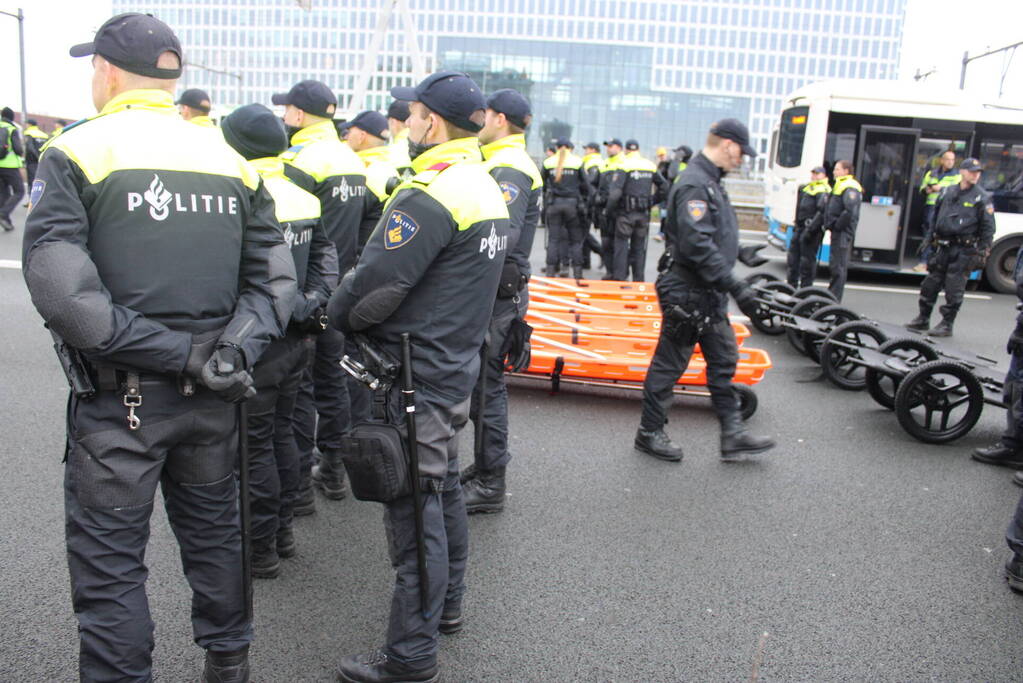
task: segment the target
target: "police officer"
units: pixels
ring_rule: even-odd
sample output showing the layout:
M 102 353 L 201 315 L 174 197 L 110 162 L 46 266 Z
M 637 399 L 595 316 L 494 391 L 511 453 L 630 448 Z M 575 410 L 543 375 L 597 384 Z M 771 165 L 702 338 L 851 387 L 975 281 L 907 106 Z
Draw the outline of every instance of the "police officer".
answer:
M 14 111 L 7 106 L 0 110 L 0 226 L 5 231 L 13 231 L 14 227 L 11 221 L 11 214 L 25 194 L 25 187 L 21 173 L 22 161 L 21 157 L 25 154 L 20 130 L 14 122 Z
M 387 119 L 377 111 L 362 111 L 349 122 L 344 125 L 348 145 L 358 156 L 365 166 L 366 180 L 370 201 L 374 200 L 381 205 L 381 209 L 371 212 L 378 215 L 389 196 L 401 181 L 400 173 L 392 161 L 392 153 L 387 143 L 390 133 Z M 360 251 L 377 221 L 368 215 L 363 221 L 360 227 L 359 242 Z
M 600 220 L 601 247 L 603 264 L 606 272 L 602 279 L 607 280 L 614 280 L 614 261 L 615 241 L 614 237 L 615 223 L 614 213 L 608 210 L 607 206 L 612 177 L 623 162 L 623 146 L 621 140 L 617 138 L 613 138 L 604 142 L 608 155 L 602 164 L 596 186 L 597 190 L 595 202 L 596 212 Z
M 735 336 L 727 315 L 727 296 L 730 292 L 744 313 L 754 316 L 757 307 L 755 294 L 747 283 L 733 274 L 736 258 L 753 268 L 767 261 L 755 253 L 760 247 L 739 248 L 737 219 L 721 183 L 723 176 L 741 165 L 743 155 L 755 156 L 746 126 L 735 119 L 725 119 L 712 124 L 705 147 L 680 175 L 670 194 L 669 229 L 670 265 L 659 275 L 656 286 L 663 317 L 662 331 L 644 383 L 642 420 L 634 441 L 636 449 L 669 462 L 682 460 L 682 450 L 672 442 L 664 430 L 674 386 L 687 367 L 696 343 L 700 344 L 707 366 L 707 383 L 713 407 L 721 424 L 721 460 L 734 461 L 744 456 L 764 452 L 776 445 L 770 438 L 751 435 L 743 426 L 738 400 L 731 383 L 739 356 Z
M 547 210 L 547 225 L 550 235 L 547 252 L 547 275 L 554 276 L 562 263 L 569 262 L 572 268 L 572 277 L 581 278 L 583 267 L 582 247 L 585 233 L 579 221 L 579 213 L 588 196 L 589 188 L 582 173 L 583 159 L 571 153 L 574 146 L 568 138 L 559 138 L 556 143 L 557 153 L 545 159 L 541 173 L 545 190 L 550 200 Z
M 961 181 L 961 176 L 955 168 L 956 156 L 954 150 L 950 149 L 941 154 L 937 169 L 928 168 L 921 181 L 920 192 L 925 195 L 925 206 L 922 221 L 922 238 L 923 245 L 929 243 L 934 225 L 934 221 L 936 214 L 938 197 L 943 189 L 949 186 L 957 184 Z M 921 264 L 926 264 L 928 254 L 924 248 L 921 252 Z
M 252 523 L 252 574 L 258 578 L 274 578 L 279 574 L 280 558 L 294 557 L 296 548 L 292 527 L 293 509 L 299 490 L 300 461 L 293 430 L 293 412 L 300 382 L 308 361 L 305 338 L 320 332 L 324 307 L 338 280 L 336 250 L 320 224 L 320 202 L 315 196 L 299 188 L 285 177 L 283 161 L 277 156 L 289 145 L 282 121 L 263 105 L 252 104 L 238 109 L 223 119 L 221 126 L 226 142 L 256 168 L 275 204 L 275 213 L 290 247 L 297 275 L 297 296 L 285 336 L 272 342 L 253 369 L 254 385 L 258 394 L 249 402 L 248 421 Z
M 365 166 L 353 151 L 340 140 L 332 119 L 337 107 L 336 96 L 323 82 L 306 79 L 293 86 L 289 92 L 272 95 L 272 104 L 285 106 L 284 123 L 292 129 L 291 146 L 283 155 L 286 176 L 303 189 L 315 195 L 321 202 L 321 222 L 329 238 L 335 245 L 342 275 L 355 265 L 360 224 L 380 213 L 380 201 L 367 195 Z M 345 338 L 336 330 L 330 329 L 317 337 L 314 365 L 301 384 L 295 411 L 295 432 L 302 460 L 302 495 L 296 510 L 297 514 L 309 514 L 314 504 L 309 485 L 310 478 L 328 499 L 337 500 L 346 496 L 344 473 L 340 458 L 341 437 L 350 424 L 350 399 L 347 380 L 337 361 L 344 355 Z M 320 454 L 318 466 L 311 470 L 315 445 Z
M 813 285 L 817 266 L 817 257 L 823 235 L 823 225 L 828 198 L 831 192 L 831 188 L 827 180 L 827 173 L 822 165 L 812 169 L 810 182 L 799 187 L 797 191 L 797 201 L 795 222 L 789 242 L 787 257 L 787 282 L 794 287 L 805 287 Z
M 596 252 L 603 258 L 600 240 L 590 232 L 592 226 L 599 230 L 599 211 L 595 211 L 595 202 L 601 166 L 603 162 L 598 142 L 589 142 L 583 148 L 583 176 L 588 185 L 588 195 L 585 210 L 580 216 L 585 238 L 583 244 L 583 264 L 585 269 L 591 268 L 592 258 L 592 253 Z
M 179 112 L 182 118 L 191 123 L 204 127 L 213 128 L 215 124 L 209 115 L 211 111 L 211 99 L 205 91 L 200 89 L 188 89 L 183 91 L 176 103 L 179 108 Z
M 413 372 L 416 385 L 416 417 L 427 572 L 428 608 L 421 610 L 412 496 L 404 496 L 384 506 L 389 549 L 396 576 L 386 643 L 379 652 L 342 658 L 338 672 L 341 681 L 437 681 L 438 630 L 455 631 L 462 625 L 461 607 L 467 552 L 467 523 L 457 463 L 457 433 L 467 422 L 471 389 L 479 372 L 479 353 L 490 318 L 508 245 L 508 210 L 500 188 L 482 165 L 477 135 L 483 125 L 486 103 L 477 85 L 464 74 L 447 71 L 431 75 L 414 88 L 392 88 L 391 95 L 410 102 L 410 154 L 416 175 L 397 189 L 353 272 L 345 276 L 329 305 L 330 322 L 349 332 L 363 332 L 384 350 L 398 358 L 400 334 L 409 333 L 413 341 Z M 397 387 L 386 396 L 389 419 L 404 425 Z
M 49 139 L 48 135 L 38 127 L 38 122 L 34 119 L 27 119 L 28 126 L 24 132 L 25 166 L 29 188 L 33 184 L 35 177 L 39 159 L 42 148 Z
M 488 332 L 487 356 L 480 369 L 480 375 L 470 408 L 470 416 L 479 429 L 483 429 L 482 449 L 474 454 L 474 463 L 461 474 L 467 513 L 499 513 L 503 508 L 506 491 L 505 471 L 511 456 L 508 450 L 508 402 L 504 374 L 506 359 L 519 370 L 524 369 L 528 341 L 523 337 L 528 301 L 527 283 L 531 273 L 529 260 L 539 216 L 540 197 L 543 189 L 540 171 L 526 151 L 525 131 L 532 119 L 530 103 L 519 93 L 508 88 L 494 92 L 487 100 L 484 126 L 479 135 L 484 164 L 501 189 L 509 212 L 509 238 L 500 282 Z M 484 415 L 479 415 L 481 394 L 485 388 Z
M 400 100 L 393 100 L 388 108 L 387 117 L 388 128 L 390 133 L 388 146 L 391 164 L 396 168 L 403 179 L 411 178 L 411 162 L 409 156 L 408 131 L 407 121 L 409 114 L 409 108 L 408 103 Z
M 830 280 L 829 289 L 841 302 L 847 277 L 848 266 L 859 218 L 860 206 L 863 189 L 853 175 L 852 161 L 838 160 L 834 166 L 835 185 L 826 205 L 824 227 L 831 232 L 829 259 Z
M 939 199 L 932 237 L 928 245 L 932 250 L 928 266 L 928 274 L 921 285 L 918 316 L 905 325 L 908 329 L 924 331 L 929 327 L 931 313 L 940 291 L 945 291 L 945 305 L 939 309 L 943 320 L 927 333 L 938 338 L 952 336 L 954 322 L 962 304 L 967 280 L 972 271 L 983 268 L 990 251 L 995 230 L 994 210 L 991 194 L 978 185 L 982 169 L 980 162 L 974 158 L 967 158 L 960 166 L 961 179 L 959 184 L 946 187 Z
M 93 55 L 93 99 L 100 115 L 68 128 L 43 151 L 26 226 L 23 254 L 24 276 L 35 305 L 60 344 L 75 389 L 69 402 L 65 482 L 66 537 L 74 607 L 79 626 L 81 680 L 150 680 L 154 630 L 145 593 L 145 554 L 155 491 L 159 484 L 193 597 L 191 611 L 195 642 L 207 650 L 203 681 L 248 681 L 247 649 L 253 634 L 242 588 L 242 549 L 234 474 L 238 443 L 238 409 L 230 403 L 253 395 L 250 369 L 290 317 L 296 291 L 294 267 L 270 198 L 256 171 L 224 143 L 221 134 L 185 124 L 175 111 L 172 94 L 183 63 L 180 43 L 168 26 L 146 14 L 121 14 L 102 24 L 93 41 L 71 48 L 72 57 Z
M 658 174 L 654 164 L 640 155 L 638 142 L 631 138 L 625 145 L 626 152 L 620 164 L 609 170 L 609 182 L 606 207 L 608 214 L 614 216 L 614 251 L 612 280 L 628 280 L 630 268 L 633 281 L 640 282 L 645 281 L 646 251 L 650 220 L 650 210 L 669 189 L 667 181 Z

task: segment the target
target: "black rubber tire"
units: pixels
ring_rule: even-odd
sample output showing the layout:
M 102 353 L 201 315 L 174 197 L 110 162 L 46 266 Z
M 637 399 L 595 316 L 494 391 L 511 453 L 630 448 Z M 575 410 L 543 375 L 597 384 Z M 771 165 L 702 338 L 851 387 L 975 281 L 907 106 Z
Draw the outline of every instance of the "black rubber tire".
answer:
M 838 326 L 827 335 L 819 348 L 820 362 L 824 376 L 836 386 L 844 390 L 855 391 L 862 390 L 866 385 L 866 366 L 854 363 L 848 359 L 859 357 L 857 351 L 834 343 L 840 341 L 863 347 L 878 348 L 887 340 L 887 336 L 875 323 L 864 320 L 854 320 Z
M 879 347 L 878 351 L 885 354 L 902 356 L 910 366 L 915 367 L 927 362 L 937 360 L 939 355 L 931 345 L 919 338 L 907 337 L 901 337 L 888 340 Z M 883 407 L 889 410 L 894 410 L 895 404 L 895 395 L 902 380 L 868 367 L 865 374 L 866 389 L 873 400 Z
M 965 365 L 951 361 L 937 360 L 922 364 L 907 375 L 900 384 L 895 396 L 895 412 L 899 423 L 905 431 L 918 440 L 926 443 L 937 444 L 951 442 L 967 434 L 980 418 L 984 404 L 984 393 L 980 382 Z M 948 412 L 961 405 L 966 405 L 966 410 L 951 427 L 947 425 Z M 943 425 L 932 428 L 932 411 L 943 408 Z M 913 410 L 924 409 L 924 422 L 918 421 L 918 415 Z
M 817 310 L 826 306 L 832 305 L 832 300 L 821 297 L 811 297 L 798 303 L 789 311 L 789 315 L 808 318 Z M 786 327 L 785 332 L 788 340 L 795 350 L 803 355 L 807 355 L 802 333 L 792 328 Z
M 751 322 L 756 329 L 766 335 L 775 336 L 783 334 L 785 330 L 782 324 L 784 316 L 780 309 L 771 307 L 766 304 L 760 304 L 759 309 L 762 315 L 755 318 L 751 318 Z M 771 280 L 756 286 L 762 292 L 779 292 L 790 295 L 794 290 L 788 283 L 778 280 Z
M 746 275 L 744 279 L 746 282 L 752 286 L 759 285 L 766 282 L 779 281 L 779 277 L 770 273 L 759 271 L 761 272 L 752 272 Z
M 828 299 L 835 303 L 839 303 L 837 298 L 828 288 L 813 286 L 808 286 L 797 289 L 793 292 L 793 296 L 800 299 L 805 299 L 811 297 L 819 297 Z
M 1023 243 L 1018 239 L 1004 239 L 993 246 L 984 269 L 984 275 L 989 285 L 996 291 L 1002 293 L 1015 293 L 1015 285 L 1013 273 L 1018 251 Z
M 831 323 L 829 331 L 844 323 L 861 319 L 860 315 L 848 308 L 837 304 L 833 304 L 818 309 L 809 317 L 813 320 Z M 803 343 L 807 356 L 816 362 L 820 363 L 820 347 L 824 340 L 825 336 L 809 338 L 804 334 Z
M 752 388 L 746 385 L 740 384 L 733 384 L 732 387 L 738 401 L 741 416 L 743 420 L 747 420 L 754 415 L 758 407 L 758 397 Z

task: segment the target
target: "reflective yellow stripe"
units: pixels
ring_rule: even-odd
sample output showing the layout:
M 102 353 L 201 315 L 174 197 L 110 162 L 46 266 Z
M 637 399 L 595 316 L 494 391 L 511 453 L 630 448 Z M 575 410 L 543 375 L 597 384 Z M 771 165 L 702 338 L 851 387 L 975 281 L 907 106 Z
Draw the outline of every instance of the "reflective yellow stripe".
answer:
M 290 155 L 286 152 L 282 157 L 289 163 L 314 178 L 319 183 L 330 177 L 342 175 L 365 175 L 365 167 L 351 148 L 341 142 L 332 121 L 323 121 L 296 132 L 291 139 L 292 149 L 299 148 L 295 153 Z
M 656 165 L 640 155 L 639 151 L 633 151 L 624 155 L 624 159 L 621 166 L 622 170 L 628 172 L 640 170 L 645 171 L 656 172 Z
M 525 150 L 525 136 L 521 134 L 514 134 L 488 144 L 481 147 L 485 168 L 489 171 L 497 167 L 507 167 L 515 169 L 529 176 L 532 182 L 531 189 L 536 189 L 542 186 L 542 180 L 540 172 L 535 163 Z
M 847 175 L 835 179 L 836 181 L 833 192 L 834 195 L 839 196 L 843 194 L 848 189 L 854 189 L 861 193 L 863 192 L 862 186 L 859 183 L 852 175 Z

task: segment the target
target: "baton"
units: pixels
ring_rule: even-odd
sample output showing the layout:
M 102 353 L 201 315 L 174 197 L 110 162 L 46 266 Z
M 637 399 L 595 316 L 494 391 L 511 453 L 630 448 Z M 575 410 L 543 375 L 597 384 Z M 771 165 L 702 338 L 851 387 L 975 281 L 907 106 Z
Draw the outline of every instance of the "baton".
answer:
M 415 412 L 415 394 L 411 363 L 411 343 L 409 333 L 401 333 L 402 355 L 402 401 L 405 412 L 409 455 L 409 466 L 413 501 L 419 586 L 421 609 L 424 619 L 430 620 L 427 567 L 424 528 L 419 476 L 419 467 Z
M 474 425 L 474 458 L 477 463 L 482 462 L 483 445 L 485 426 L 485 418 L 488 363 L 488 356 L 489 344 L 485 337 L 482 345 L 480 353 L 481 360 L 479 384 L 479 397 L 477 403 L 476 419 Z
M 253 617 L 253 596 L 251 570 L 251 540 L 250 536 L 251 520 L 249 484 L 249 459 L 247 429 L 247 407 L 244 401 L 238 404 L 239 442 L 239 503 L 242 550 L 242 588 L 244 599 L 245 618 L 250 622 Z

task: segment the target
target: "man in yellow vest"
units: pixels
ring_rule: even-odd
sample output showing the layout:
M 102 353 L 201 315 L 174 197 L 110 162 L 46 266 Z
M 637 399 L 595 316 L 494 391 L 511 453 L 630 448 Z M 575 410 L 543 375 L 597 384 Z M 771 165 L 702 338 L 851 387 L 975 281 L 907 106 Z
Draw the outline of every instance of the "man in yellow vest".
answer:
M 401 176 L 406 179 L 411 177 L 411 161 L 409 155 L 409 145 L 408 140 L 409 130 L 406 122 L 409 116 L 409 105 L 407 101 L 395 100 L 388 107 L 387 117 L 388 129 L 390 134 L 388 148 L 391 163 L 398 171 Z
M 209 95 L 201 89 L 186 89 L 181 95 L 176 103 L 182 118 L 191 123 L 204 127 L 216 127 L 209 115 L 211 110 L 211 101 Z
M 14 111 L 7 106 L 0 110 L 0 227 L 7 232 L 15 230 L 10 215 L 25 194 L 24 182 L 20 171 L 24 152 L 20 130 L 14 122 Z
M 936 214 L 938 197 L 943 189 L 948 186 L 958 184 L 961 180 L 961 174 L 955 168 L 956 156 L 954 150 L 947 150 L 940 156 L 938 168 L 929 168 L 923 176 L 919 190 L 925 197 L 925 205 L 922 220 L 922 237 L 920 255 L 920 263 L 913 269 L 919 271 L 925 271 L 930 252 L 928 246 L 933 231 Z
M 654 164 L 640 155 L 638 141 L 631 139 L 625 142 L 626 153 L 620 164 L 610 171 L 609 187 L 606 208 L 609 214 L 614 216 L 614 251 L 612 280 L 626 280 L 631 272 L 633 281 L 640 282 L 645 281 L 646 250 L 651 208 L 669 189 L 668 182 L 658 174 Z
M 387 143 L 390 134 L 388 120 L 379 112 L 368 110 L 360 113 L 349 122 L 344 124 L 345 139 L 351 149 L 355 152 L 365 165 L 367 187 L 369 191 L 367 195 L 370 201 L 376 200 L 382 206 L 401 181 L 400 175 L 392 160 L 392 151 Z M 376 224 L 376 218 L 361 222 L 359 237 L 359 247 L 360 251 Z

